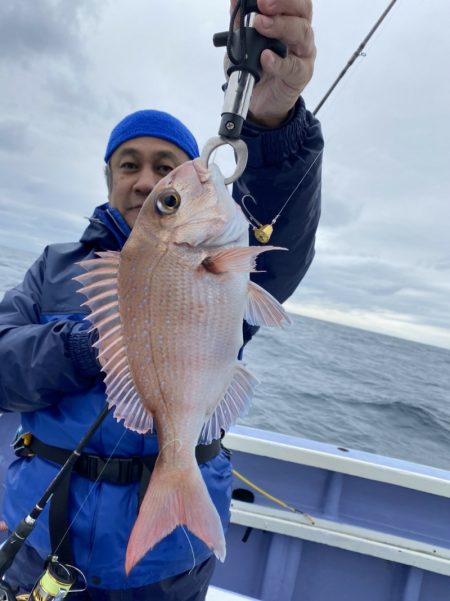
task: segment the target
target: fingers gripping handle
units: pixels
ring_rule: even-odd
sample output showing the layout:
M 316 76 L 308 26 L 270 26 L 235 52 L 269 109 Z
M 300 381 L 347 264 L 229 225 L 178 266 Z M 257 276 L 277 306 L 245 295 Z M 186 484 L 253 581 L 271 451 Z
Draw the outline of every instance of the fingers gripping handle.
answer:
M 213 42 L 216 47 L 226 46 L 230 65 L 227 71 L 229 79 L 226 89 L 222 114 L 222 118 L 219 130 L 219 135 L 225 138 L 238 139 L 241 133 L 243 123 L 247 115 L 254 85 L 260 80 L 262 69 L 260 59 L 261 53 L 267 48 L 284 58 L 287 54 L 287 47 L 282 42 L 265 37 L 258 33 L 253 26 L 255 14 L 258 10 L 256 0 L 240 0 L 236 8 L 240 8 L 244 16 L 248 15 L 246 22 L 241 17 L 241 24 L 239 30 L 233 31 L 232 27 L 237 11 L 236 9 L 233 13 L 229 32 L 221 32 L 213 36 Z

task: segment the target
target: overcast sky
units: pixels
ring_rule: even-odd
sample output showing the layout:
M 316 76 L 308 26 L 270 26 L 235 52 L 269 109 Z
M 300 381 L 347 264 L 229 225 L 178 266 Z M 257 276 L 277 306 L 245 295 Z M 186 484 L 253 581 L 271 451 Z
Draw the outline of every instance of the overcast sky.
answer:
M 449 39 L 450 7 L 449 0 L 399 0 L 388 17 L 319 115 L 326 140 L 323 179 L 323 215 L 317 242 L 317 256 L 309 273 L 287 307 L 300 313 L 450 348 L 449 306 L 450 288 L 450 116 Z M 211 35 L 228 27 L 228 0 L 209 0 L 18 0 L 0 3 L 0 244 L 38 253 L 46 243 L 78 239 L 94 206 L 106 201 L 101 159 L 109 132 L 119 119 L 131 111 L 148 107 L 170 111 L 186 122 L 196 135 L 200 146 L 217 131 L 222 103 L 222 51 L 212 46 Z M 315 74 L 303 97 L 312 110 L 383 11 L 389 0 L 315 0 L 314 26 L 318 51 Z

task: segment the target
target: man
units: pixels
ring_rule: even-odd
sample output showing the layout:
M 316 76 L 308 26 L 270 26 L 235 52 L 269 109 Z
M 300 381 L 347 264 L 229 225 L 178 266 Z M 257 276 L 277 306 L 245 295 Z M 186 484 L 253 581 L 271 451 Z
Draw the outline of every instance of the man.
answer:
M 30 269 L 21 285 L 7 293 L 0 307 L 0 410 L 21 412 L 24 432 L 31 432 L 42 447 L 30 447 L 37 456 L 19 459 L 9 468 L 2 516 L 11 530 L 30 509 L 58 471 L 55 452 L 73 449 L 105 405 L 103 377 L 93 345 L 96 333 L 89 333 L 82 319 L 87 313 L 80 305 L 84 300 L 72 278 L 79 272 L 74 264 L 100 250 L 120 250 L 125 243 L 142 204 L 158 180 L 185 161 L 198 156 L 197 143 L 189 130 L 171 115 L 156 111 L 139 111 L 126 117 L 111 132 L 105 155 L 109 202 L 97 208 L 79 243 L 50 245 Z M 108 415 L 85 449 L 91 455 L 80 470 L 72 473 L 66 499 L 58 502 L 62 515 L 51 517 L 50 529 L 55 540 L 50 542 L 48 509 L 44 513 L 5 578 L 13 585 L 28 588 L 42 571 L 44 560 L 51 550 L 72 555 L 71 561 L 85 574 L 88 587 L 83 599 L 111 599 L 119 592 L 126 599 L 203 601 L 215 562 L 208 548 L 179 527 L 148 553 L 126 578 L 124 569 L 126 544 L 138 510 L 140 489 L 146 481 L 141 459 L 157 456 L 157 437 L 130 432 Z M 315 49 L 311 26 L 311 2 L 306 0 L 260 0 L 255 26 L 264 35 L 281 39 L 288 45 L 289 55 L 284 61 L 266 50 L 261 57 L 265 75 L 254 91 L 249 117 L 241 134 L 249 149 L 249 160 L 245 175 L 234 186 L 234 196 L 238 203 L 247 192 L 258 201 L 251 209 L 254 219 L 269 224 L 293 192 L 275 226 L 271 243 L 289 248 L 287 253 L 266 253 L 257 263 L 262 271 L 252 278 L 282 302 L 295 290 L 312 261 L 320 207 L 320 154 L 323 146 L 319 124 L 306 110 L 300 94 L 312 75 Z M 213 444 L 198 461 L 207 486 L 225 529 L 228 523 L 231 488 L 231 468 L 228 454 Z M 112 457 L 108 473 L 100 475 L 103 457 Z M 251 339 L 256 329 L 244 324 L 244 343 Z M 59 545 L 70 540 L 69 550 Z M 257 243 L 251 231 L 250 243 Z M 66 537 L 66 524 L 72 524 Z

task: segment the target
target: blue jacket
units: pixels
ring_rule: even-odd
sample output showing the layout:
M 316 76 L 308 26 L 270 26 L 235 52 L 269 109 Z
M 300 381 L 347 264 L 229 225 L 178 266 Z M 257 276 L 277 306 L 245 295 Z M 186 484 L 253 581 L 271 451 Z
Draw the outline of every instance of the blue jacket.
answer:
M 80 287 L 72 278 L 79 269 L 74 264 L 100 250 L 119 250 L 127 239 L 129 228 L 119 213 L 105 204 L 95 210 L 89 225 L 78 243 L 49 245 L 27 273 L 22 284 L 7 292 L 0 306 L 0 411 L 20 411 L 24 431 L 29 431 L 48 444 L 72 450 L 105 405 L 105 389 L 83 318 L 87 312 L 79 305 L 86 299 L 76 291 Z M 257 264 L 263 273 L 253 274 L 255 280 L 282 302 L 292 294 L 309 267 L 314 253 L 314 240 L 320 212 L 321 153 L 323 145 L 320 126 L 300 101 L 287 123 L 274 131 L 246 124 L 242 135 L 249 147 L 249 161 L 245 174 L 235 186 L 234 197 L 238 200 L 249 191 L 258 202 L 250 210 L 261 223 L 269 223 L 307 172 L 305 178 L 292 197 L 274 228 L 271 243 L 289 248 L 288 253 L 264 253 Z M 105 482 L 91 482 L 73 473 L 69 502 L 69 521 L 74 520 L 70 538 L 76 565 L 85 573 L 89 586 L 113 589 L 139 587 L 189 570 L 193 566 L 192 546 L 197 564 L 211 555 L 206 545 L 179 527 L 145 556 L 126 579 L 124 569 L 126 545 L 138 510 L 138 484 L 116 485 Z M 2 515 L 11 530 L 29 512 L 57 472 L 58 467 L 36 456 L 31 459 L 18 459 L 9 467 Z M 127 430 L 109 414 L 85 451 L 103 456 L 130 456 L 156 454 L 158 450 L 156 436 L 143 436 Z M 226 528 L 228 523 L 232 476 L 229 458 L 223 453 L 200 467 L 212 499 Z M 45 558 L 50 552 L 47 508 L 27 541 Z M 244 341 L 248 342 L 255 330 L 244 324 Z M 250 232 L 251 244 L 257 243 Z

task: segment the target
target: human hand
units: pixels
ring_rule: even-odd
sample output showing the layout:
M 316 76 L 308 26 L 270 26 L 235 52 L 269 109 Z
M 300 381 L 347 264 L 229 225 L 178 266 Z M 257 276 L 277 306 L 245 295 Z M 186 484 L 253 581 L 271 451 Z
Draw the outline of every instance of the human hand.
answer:
M 312 20 L 312 0 L 258 0 L 258 7 L 261 13 L 256 15 L 254 21 L 254 27 L 262 35 L 269 38 L 275 38 L 285 43 L 288 49 L 288 56 L 283 59 L 270 50 L 264 50 L 260 58 L 263 71 L 262 77 L 254 89 L 248 115 L 250 120 L 267 127 L 276 127 L 280 125 L 293 107 L 312 76 L 316 54 L 314 35 L 311 24 Z M 237 0 L 231 0 L 231 12 L 236 5 Z

